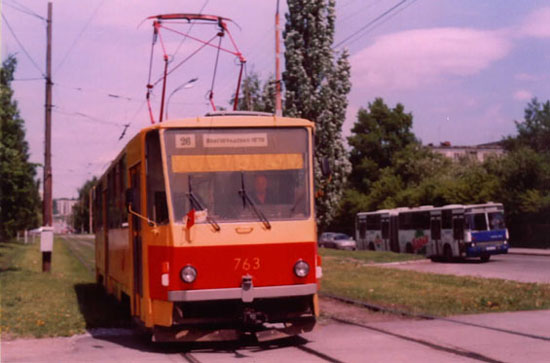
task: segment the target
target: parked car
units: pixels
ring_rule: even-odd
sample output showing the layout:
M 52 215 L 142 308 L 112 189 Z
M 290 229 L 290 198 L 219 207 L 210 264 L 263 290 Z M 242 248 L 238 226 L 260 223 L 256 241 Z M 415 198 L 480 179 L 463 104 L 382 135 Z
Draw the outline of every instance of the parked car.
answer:
M 356 250 L 356 243 L 354 239 L 348 235 L 343 233 L 326 232 L 322 233 L 318 241 L 319 247 L 325 247 L 346 250 Z

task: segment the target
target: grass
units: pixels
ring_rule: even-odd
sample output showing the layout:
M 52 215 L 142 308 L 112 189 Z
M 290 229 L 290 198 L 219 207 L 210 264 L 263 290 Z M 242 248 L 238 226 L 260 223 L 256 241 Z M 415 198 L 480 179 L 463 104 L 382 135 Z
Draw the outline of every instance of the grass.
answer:
M 417 314 L 419 313 L 437 316 L 527 310 L 550 309 L 550 284 L 522 283 L 505 280 L 422 273 L 366 265 L 357 259 L 351 260 L 343 255 L 335 257 L 331 253 L 332 258 L 323 258 L 323 275 L 321 292 L 362 301 L 394 309 L 398 309 Z
M 55 238 L 50 273 L 42 273 L 42 255 L 39 249 L 39 244 L 25 245 L 14 243 L 0 243 L 1 326 L 2 338 L 27 337 L 68 336 L 84 332 L 86 328 L 108 326 L 121 320 L 112 315 L 119 312 L 118 305 L 111 301 L 95 283 L 95 275 L 70 252 L 68 245 L 71 241 L 65 241 Z M 83 246 L 79 246 L 81 256 L 91 256 L 90 251 L 85 251 Z M 93 251 L 93 245 L 87 247 Z M 89 266 L 94 266 L 91 260 Z
M 365 263 L 378 263 L 399 262 L 417 260 L 425 259 L 425 256 L 412 254 L 377 251 L 370 251 L 364 250 L 352 251 L 323 248 L 319 248 L 319 253 L 322 257 L 324 261 L 328 259 L 343 259 Z

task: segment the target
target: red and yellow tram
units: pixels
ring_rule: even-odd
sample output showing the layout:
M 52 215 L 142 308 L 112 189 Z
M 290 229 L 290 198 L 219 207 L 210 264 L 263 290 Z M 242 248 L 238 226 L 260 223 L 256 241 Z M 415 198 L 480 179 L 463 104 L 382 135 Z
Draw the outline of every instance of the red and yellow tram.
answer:
M 318 312 L 317 292 L 321 269 L 317 251 L 313 193 L 313 124 L 307 120 L 279 117 L 270 114 L 214 113 L 198 118 L 167 121 L 143 129 L 128 143 L 98 182 L 94 190 L 97 280 L 106 287 L 107 292 L 128 303 L 133 317 L 153 332 L 153 339 L 189 341 L 236 339 L 243 333 L 253 333 L 260 339 L 298 334 L 313 329 Z

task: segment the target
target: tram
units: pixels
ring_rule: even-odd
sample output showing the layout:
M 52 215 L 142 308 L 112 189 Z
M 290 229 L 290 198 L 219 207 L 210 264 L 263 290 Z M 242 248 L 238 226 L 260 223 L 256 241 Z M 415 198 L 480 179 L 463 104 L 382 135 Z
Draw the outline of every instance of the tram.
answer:
M 162 122 L 143 129 L 128 143 L 96 185 L 94 191 L 97 281 L 120 300 L 129 302 L 132 316 L 153 333 L 153 339 L 159 341 L 189 341 L 237 339 L 241 333 L 251 333 L 262 339 L 299 334 L 312 329 L 319 314 L 317 292 L 321 268 L 316 245 L 316 226 L 313 201 L 312 144 L 313 124 L 307 120 L 279 117 L 270 114 L 212 113 L 202 117 Z

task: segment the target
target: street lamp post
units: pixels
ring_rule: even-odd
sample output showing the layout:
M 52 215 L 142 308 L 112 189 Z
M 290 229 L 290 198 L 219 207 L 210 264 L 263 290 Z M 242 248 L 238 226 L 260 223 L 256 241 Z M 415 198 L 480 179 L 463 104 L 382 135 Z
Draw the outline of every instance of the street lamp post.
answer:
M 166 110 L 165 119 L 168 119 L 168 110 L 170 101 L 172 96 L 177 92 L 182 89 L 188 89 L 193 87 L 195 82 L 199 79 L 197 78 L 193 78 L 188 81 L 182 84 L 173 90 L 168 97 L 166 104 Z

